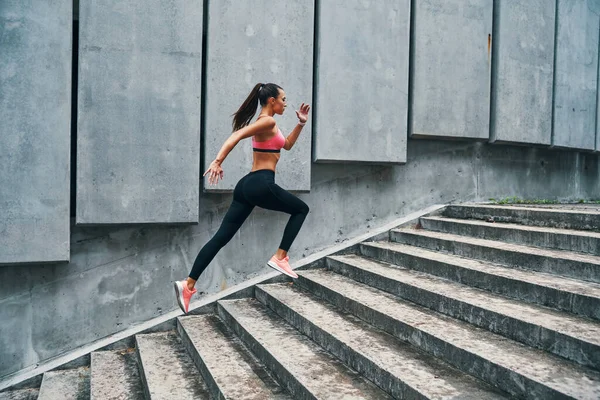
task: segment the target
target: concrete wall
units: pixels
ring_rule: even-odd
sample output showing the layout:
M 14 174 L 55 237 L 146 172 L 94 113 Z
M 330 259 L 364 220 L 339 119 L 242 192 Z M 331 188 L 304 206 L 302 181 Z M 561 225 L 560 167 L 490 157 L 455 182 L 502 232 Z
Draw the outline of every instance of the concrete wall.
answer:
M 600 0 L 559 0 L 557 12 L 556 53 L 554 103 L 553 146 L 590 150 L 595 150 L 596 134 L 595 130 L 597 107 L 598 41 L 600 18 Z
M 430 1 L 415 1 L 413 35 L 414 47 L 412 59 L 412 114 L 410 131 L 413 136 L 428 137 L 446 137 L 487 139 L 489 135 L 489 114 L 491 66 L 491 41 L 493 13 L 493 0 L 428 0 Z
M 17 265 L 0 268 L 0 359 L 0 377 L 7 374 L 177 308 L 172 291 L 172 280 L 185 278 L 198 251 L 217 229 L 231 200 L 231 194 L 202 194 L 199 200 L 200 223 L 194 226 L 166 227 L 74 227 L 71 238 L 72 254 L 71 263 L 58 265 Z M 487 201 L 490 197 L 499 198 L 515 195 L 530 198 L 564 199 L 599 198 L 600 163 L 597 155 L 522 147 L 426 140 L 408 140 L 408 161 L 405 165 L 373 166 L 342 164 L 314 164 L 311 177 L 311 192 L 299 195 L 312 209 L 289 255 L 293 261 L 399 217 L 434 204 L 467 201 Z M 270 270 L 264 263 L 276 249 L 288 215 L 255 209 L 240 231 L 223 250 L 200 278 L 197 290 L 212 293 Z
M 494 2 L 494 32 L 492 41 L 495 70 L 493 77 L 491 113 L 492 117 L 490 137 L 493 141 L 548 145 L 551 143 L 555 22 L 555 2 L 547 0 L 505 0 Z
M 78 107 L 77 189 L 76 215 L 79 224 L 198 222 L 200 130 L 200 114 L 203 6 L 201 1 L 173 0 L 167 4 L 160 0 L 140 0 L 129 2 L 114 0 L 81 0 L 79 7 L 80 29 Z
M 297 119 L 294 110 L 298 110 L 302 102 L 312 104 L 314 0 L 292 1 L 270 1 L 262 0 L 247 2 L 224 0 L 208 2 L 207 50 L 206 63 L 206 92 L 203 173 L 214 159 L 223 143 L 231 133 L 232 114 L 236 112 L 256 83 L 276 83 L 285 90 L 289 107 L 282 117 L 277 117 L 279 127 L 286 137 L 296 125 Z M 287 190 L 310 191 L 311 151 L 312 126 L 309 122 L 304 128 L 293 149 L 289 152 L 282 150 L 280 164 L 277 168 L 278 176 Z M 224 178 L 217 186 L 211 186 L 204 180 L 204 190 L 213 192 L 232 191 L 239 179 L 249 172 L 252 164 L 252 147 L 249 139 L 241 142 L 229 155 L 223 164 L 226 171 Z
M 71 79 L 72 5 L 69 0 L 58 0 L 50 3 L 18 0 L 2 0 L 0 7 L 0 263 L 59 261 L 69 260 L 69 224 Z
M 372 2 L 355 0 L 329 0 L 318 2 L 318 17 L 316 87 L 315 128 L 314 151 L 313 158 L 317 162 L 354 161 L 371 162 L 405 162 L 408 102 L 408 82 L 410 7 L 410 0 L 389 0 Z

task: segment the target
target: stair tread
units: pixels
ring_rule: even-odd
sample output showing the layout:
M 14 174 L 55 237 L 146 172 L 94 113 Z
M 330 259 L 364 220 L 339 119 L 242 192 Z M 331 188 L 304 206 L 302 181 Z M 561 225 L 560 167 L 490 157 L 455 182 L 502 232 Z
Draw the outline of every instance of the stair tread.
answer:
M 476 238 L 447 233 L 438 232 L 409 228 L 392 229 L 393 233 L 394 232 L 445 240 L 501 250 L 530 254 L 546 257 L 580 262 L 592 264 L 600 266 L 600 256 L 597 256 L 569 251 L 545 249 L 541 248 L 493 240 Z
M 91 399 L 106 400 L 110 399 L 129 400 L 143 400 L 144 396 L 139 371 L 135 349 L 125 349 L 114 351 L 97 351 L 91 353 L 91 381 L 90 387 Z
M 237 337 L 226 337 L 215 326 L 216 315 L 203 315 L 199 316 L 180 317 L 179 321 L 188 336 L 225 397 L 233 399 L 254 399 L 258 400 L 267 399 L 290 399 L 281 387 L 272 383 L 273 379 L 269 377 L 269 385 L 258 375 L 256 362 L 249 361 L 247 355 L 240 353 L 241 343 Z M 264 375 L 264 367 L 260 365 L 263 370 L 258 372 Z
M 36 400 L 39 395 L 39 389 L 22 389 L 18 390 L 14 390 L 10 391 L 0 392 L 0 400 Z
M 238 323 L 288 371 L 305 387 L 318 398 L 327 399 L 340 399 L 344 398 L 361 399 L 389 399 L 390 397 L 378 388 L 344 365 L 320 347 L 262 306 L 256 299 L 233 300 L 219 301 L 220 305 L 235 318 Z
M 464 203 L 460 204 L 452 205 L 452 207 L 477 208 L 478 209 L 503 209 L 510 210 L 512 209 L 530 211 L 537 211 L 553 213 L 560 214 L 577 214 L 596 215 L 600 215 L 600 212 L 592 210 L 576 209 L 578 210 L 566 209 L 557 205 L 561 208 L 554 208 L 555 206 L 549 205 L 545 206 L 531 205 L 502 205 L 470 203 Z
M 359 256 L 331 256 L 331 258 L 348 263 L 382 276 L 409 284 L 416 287 L 442 295 L 448 298 L 463 302 L 498 313 L 505 316 L 541 326 L 595 345 L 600 345 L 600 323 L 596 321 L 558 311 L 553 309 L 508 298 L 496 294 L 424 273 Z
M 40 387 L 38 400 L 52 400 L 56 399 L 67 400 L 76 400 L 89 397 L 89 368 L 85 367 L 73 369 L 49 371 L 45 373 Z
M 489 262 L 477 260 L 460 256 L 394 242 L 367 242 L 361 244 L 367 246 L 371 246 L 403 253 L 461 267 L 511 279 L 515 279 L 538 285 L 546 286 L 555 289 L 563 291 L 596 298 L 600 298 L 600 284 L 594 282 L 582 281 L 575 279 L 552 274 L 527 270 L 511 268 Z
M 572 395 L 576 398 L 597 398 L 600 394 L 600 373 L 584 367 L 579 366 L 568 361 L 540 350 L 534 349 L 488 331 L 403 300 L 395 296 L 327 270 L 300 271 L 302 278 L 309 279 L 318 284 L 344 294 L 344 296 L 421 331 L 508 369 L 514 371 L 563 393 Z M 353 260 L 354 256 L 334 256 L 336 258 L 357 264 L 373 270 L 368 264 L 374 264 L 374 262 L 364 259 Z
M 262 290 L 351 348 L 371 360 L 381 368 L 404 382 L 427 398 L 495 399 L 507 398 L 506 396 L 480 381 L 464 373 L 400 340 L 373 327 L 353 316 L 344 315 L 329 305 L 304 292 L 285 284 L 270 284 L 266 285 L 258 285 Z
M 600 239 L 600 232 L 571 229 L 566 229 L 551 227 L 542 227 L 512 223 L 496 222 L 491 223 L 480 220 L 470 219 L 463 219 L 435 216 L 429 216 L 427 217 L 421 217 L 421 219 L 429 220 L 444 221 L 458 224 L 478 226 L 483 226 L 493 228 L 501 228 L 512 229 L 522 231 L 535 232 L 566 235 L 584 237 L 590 237 Z
M 179 337 L 173 332 L 160 332 L 162 333 L 144 334 L 136 335 L 136 341 L 148 389 L 151 399 L 209 399 L 208 389 L 199 372 L 184 348 Z

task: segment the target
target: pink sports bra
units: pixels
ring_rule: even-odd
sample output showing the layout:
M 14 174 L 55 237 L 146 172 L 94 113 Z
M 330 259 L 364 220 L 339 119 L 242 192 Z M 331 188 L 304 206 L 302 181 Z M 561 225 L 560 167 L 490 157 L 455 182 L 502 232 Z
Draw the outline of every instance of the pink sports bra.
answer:
M 253 135 L 252 140 L 253 151 L 259 152 L 280 153 L 280 149 L 285 145 L 285 138 L 282 133 L 278 127 L 278 131 L 276 135 L 268 140 L 259 142 L 255 140 Z

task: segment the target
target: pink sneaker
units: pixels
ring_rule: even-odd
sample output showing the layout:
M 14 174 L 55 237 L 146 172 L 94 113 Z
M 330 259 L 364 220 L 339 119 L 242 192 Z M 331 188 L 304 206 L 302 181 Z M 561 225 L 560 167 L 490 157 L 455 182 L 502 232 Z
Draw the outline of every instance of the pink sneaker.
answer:
M 286 256 L 284 259 L 280 260 L 273 256 L 267 263 L 267 265 L 274 269 L 291 277 L 296 279 L 298 276 L 291 268 L 289 264 L 289 256 Z
M 177 301 L 181 309 L 184 313 L 188 312 L 190 300 L 193 294 L 194 294 L 198 291 L 194 288 L 191 292 L 187 287 L 187 283 L 184 279 L 184 281 L 176 281 L 174 284 L 175 291 L 176 293 Z

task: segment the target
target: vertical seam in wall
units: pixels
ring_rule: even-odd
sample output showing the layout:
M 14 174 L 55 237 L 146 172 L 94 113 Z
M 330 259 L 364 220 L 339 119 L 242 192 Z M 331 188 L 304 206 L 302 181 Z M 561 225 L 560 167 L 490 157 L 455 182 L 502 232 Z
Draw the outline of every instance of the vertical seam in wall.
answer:
M 499 0 L 494 0 L 492 8 L 492 22 L 491 45 L 491 55 L 490 78 L 489 91 L 490 89 L 489 120 L 489 142 L 493 144 L 496 140 L 496 132 L 495 128 L 496 120 L 496 95 L 495 91 L 497 86 L 498 42 L 499 44 L 499 34 L 498 34 L 500 22 L 500 7 Z
M 77 169 L 77 141 L 78 119 L 78 81 L 79 31 L 79 17 L 78 13 L 77 0 L 73 0 L 72 7 L 72 29 L 71 48 L 72 54 L 71 77 L 71 114 L 70 118 L 71 122 L 70 133 L 70 171 L 69 176 L 71 181 L 69 186 L 71 191 L 69 195 L 70 205 L 69 218 L 76 217 Z
M 416 0 L 411 0 L 409 3 L 409 12 L 410 16 L 409 21 L 409 50 L 408 83 L 407 106 L 407 142 L 413 133 L 413 121 L 412 108 L 414 85 L 415 45 L 415 30 L 416 8 Z
M 551 113 L 551 144 L 550 148 L 555 147 L 555 112 L 556 90 L 556 80 L 557 60 L 558 38 L 559 12 L 558 14 L 559 4 L 559 0 L 555 0 L 555 26 L 554 37 L 553 70 L 552 92 Z
M 318 128 L 317 123 L 318 103 L 317 105 L 318 88 L 319 84 L 318 77 L 319 53 L 319 48 L 320 44 L 319 35 L 320 7 L 320 0 L 315 0 L 314 3 L 313 38 L 313 76 L 312 80 L 313 84 L 312 93 L 312 124 L 311 147 L 311 161 L 316 161 L 316 136 Z
M 200 136 L 199 159 L 199 196 L 200 198 L 204 190 L 203 172 L 204 168 L 206 127 L 206 108 L 207 86 L 207 69 L 208 47 L 207 34 L 208 30 L 209 0 L 203 0 L 202 27 L 202 50 L 201 73 L 200 114 Z M 199 201 L 198 208 L 200 203 Z
M 598 111 L 599 109 L 598 104 L 600 100 L 600 71 L 600 30 L 599 28 L 598 37 L 598 42 L 597 65 L 597 72 L 596 76 L 597 80 L 596 89 L 596 107 L 595 130 L 595 141 L 594 145 L 596 151 L 600 151 L 600 147 L 599 142 L 600 138 L 598 132 Z

